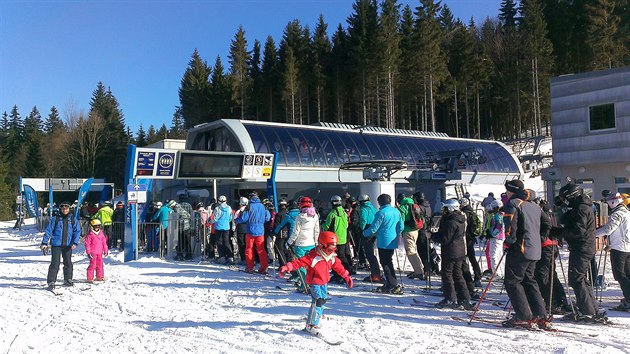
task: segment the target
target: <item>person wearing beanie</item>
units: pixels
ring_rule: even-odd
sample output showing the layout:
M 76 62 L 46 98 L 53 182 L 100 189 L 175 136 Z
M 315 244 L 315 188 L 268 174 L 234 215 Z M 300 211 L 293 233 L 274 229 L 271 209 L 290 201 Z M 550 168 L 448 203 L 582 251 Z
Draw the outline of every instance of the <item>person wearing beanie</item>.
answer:
M 505 257 L 505 272 L 504 285 L 514 309 L 514 316 L 503 323 L 504 327 L 517 327 L 549 329 L 551 325 L 546 310 L 544 301 L 534 275 L 537 261 L 541 259 L 541 235 L 548 233 L 551 226 L 548 218 L 544 218 L 542 211 L 535 203 L 528 201 L 530 193 L 525 191 L 524 183 L 518 179 L 505 182 L 506 194 L 509 199 L 508 203 L 505 207 L 504 221 L 506 238 L 504 242 L 504 248 L 507 253 Z

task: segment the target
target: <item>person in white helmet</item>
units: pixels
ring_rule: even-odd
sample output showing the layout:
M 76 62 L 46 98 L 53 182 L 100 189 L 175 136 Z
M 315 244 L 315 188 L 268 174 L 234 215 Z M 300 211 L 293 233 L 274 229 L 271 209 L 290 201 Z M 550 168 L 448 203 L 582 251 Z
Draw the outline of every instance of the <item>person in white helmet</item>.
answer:
M 615 193 L 610 195 L 606 198 L 606 202 L 610 208 L 610 212 L 607 223 L 603 226 L 595 231 L 595 237 L 602 237 L 608 236 L 611 264 L 614 279 L 619 283 L 623 294 L 623 298 L 620 304 L 612 308 L 611 310 L 630 311 L 630 211 L 625 206 L 623 202 L 623 198 L 620 193 Z

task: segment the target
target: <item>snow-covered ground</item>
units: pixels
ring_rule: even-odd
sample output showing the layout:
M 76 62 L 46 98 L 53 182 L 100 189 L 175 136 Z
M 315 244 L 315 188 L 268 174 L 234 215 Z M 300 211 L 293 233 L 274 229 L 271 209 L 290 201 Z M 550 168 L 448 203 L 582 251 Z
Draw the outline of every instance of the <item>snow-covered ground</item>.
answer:
M 50 257 L 42 255 L 38 246 L 42 238 L 31 225 L 20 231 L 12 230 L 13 222 L 0 222 L 0 353 L 311 353 L 327 351 L 340 353 L 629 353 L 630 343 L 626 336 L 630 327 L 630 314 L 609 311 L 609 316 L 620 326 L 601 326 L 561 323 L 556 327 L 582 332 L 578 334 L 551 333 L 499 328 L 493 325 L 475 323 L 471 325 L 451 319 L 452 315 L 466 317 L 465 312 L 412 306 L 413 298 L 436 303 L 441 298 L 424 294 L 425 282 L 404 279 L 405 294 L 400 296 L 369 293 L 371 285 L 357 280 L 355 289 L 349 290 L 340 285 L 330 285 L 330 298 L 322 322 L 327 337 L 342 340 L 343 344 L 333 347 L 316 338 L 299 333 L 310 301 L 307 296 L 290 291 L 290 286 L 282 279 L 269 279 L 229 269 L 225 266 L 195 262 L 173 262 L 146 256 L 137 261 L 122 263 L 122 255 L 114 251 L 105 261 L 106 283 L 98 285 L 77 284 L 74 288 L 66 288 L 61 297 L 44 290 Z M 84 280 L 88 261 L 80 246 L 73 255 L 75 280 Z M 604 293 L 602 306 L 616 305 L 620 296 L 618 285 L 614 282 Z M 488 302 L 481 305 L 481 315 L 502 319 L 506 312 Z M 500 286 L 490 286 L 489 298 L 506 300 L 508 296 L 499 294 Z M 410 267 L 399 251 L 401 266 Z M 434 277 L 432 286 L 437 289 L 438 281 Z

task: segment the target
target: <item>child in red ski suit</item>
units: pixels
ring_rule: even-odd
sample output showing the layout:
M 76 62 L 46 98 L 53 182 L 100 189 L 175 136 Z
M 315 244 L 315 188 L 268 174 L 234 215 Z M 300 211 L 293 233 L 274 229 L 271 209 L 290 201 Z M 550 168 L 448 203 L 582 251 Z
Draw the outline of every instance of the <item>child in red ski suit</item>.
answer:
M 96 269 L 96 277 L 98 281 L 103 281 L 104 279 L 103 256 L 108 256 L 107 237 L 102 229 L 101 231 L 101 223 L 99 219 L 95 219 L 90 222 L 91 226 L 91 229 L 85 238 L 85 243 L 86 253 L 90 259 L 90 263 L 87 269 L 87 281 L 91 283 L 94 278 L 94 272 Z
M 330 280 L 330 270 L 335 271 L 346 283 L 348 288 L 352 288 L 353 282 L 349 274 L 335 253 L 338 239 L 335 233 L 328 231 L 323 231 L 318 238 L 319 244 L 304 256 L 296 260 L 289 262 L 280 268 L 280 273 L 282 277 L 284 273 L 293 271 L 302 267 L 306 268 L 306 282 L 309 286 L 312 299 L 310 310 L 307 316 L 307 322 L 305 330 L 315 334 L 319 333 L 319 321 L 322 315 L 324 307 L 328 297 L 327 287 Z

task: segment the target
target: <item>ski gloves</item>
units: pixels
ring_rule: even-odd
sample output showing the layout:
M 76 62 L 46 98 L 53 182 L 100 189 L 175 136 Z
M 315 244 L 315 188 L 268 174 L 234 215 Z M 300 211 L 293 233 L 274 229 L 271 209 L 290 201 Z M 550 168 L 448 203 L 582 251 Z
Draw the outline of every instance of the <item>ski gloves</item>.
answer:
M 291 263 L 287 263 L 287 264 L 281 267 L 280 270 L 280 277 L 284 277 L 284 274 L 292 271 L 297 270 Z M 346 284 L 348 289 L 351 289 L 353 286 L 353 280 L 349 274 L 346 274 L 346 275 L 342 277 Z
M 48 245 L 44 244 L 43 243 L 40 247 L 41 250 L 44 256 L 46 256 L 48 253 Z

